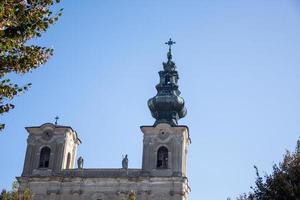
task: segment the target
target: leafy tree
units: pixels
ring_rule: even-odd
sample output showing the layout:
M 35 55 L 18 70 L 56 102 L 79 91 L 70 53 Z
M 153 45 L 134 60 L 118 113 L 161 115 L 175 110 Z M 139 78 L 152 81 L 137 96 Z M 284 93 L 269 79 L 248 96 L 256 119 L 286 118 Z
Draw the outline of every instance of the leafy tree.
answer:
M 14 182 L 13 184 L 12 191 L 8 192 L 4 190 L 1 192 L 0 196 L 0 200 L 33 200 L 33 198 L 29 189 L 28 189 L 23 192 L 18 192 L 18 186 L 17 182 Z
M 255 187 L 251 187 L 253 191 L 246 195 L 246 194 L 241 195 L 237 200 L 300 200 L 300 138 L 297 143 L 296 151 L 291 153 L 288 150 L 284 156 L 283 161 L 278 164 L 274 164 L 272 174 L 263 176 L 263 178 L 259 173 L 258 169 L 255 165 L 256 174 L 257 178 L 256 177 Z
M 31 85 L 30 83 L 22 86 L 12 82 L 6 75 L 14 73 L 20 75 L 30 72 L 34 69 L 45 63 L 53 53 L 53 49 L 36 45 L 28 44 L 31 40 L 38 37 L 49 28 L 49 26 L 56 22 L 61 14 L 62 9 L 55 14 L 54 15 L 50 9 L 55 3 L 59 3 L 59 0 L 33 0 L 0 0 L 0 115 L 2 115 L 15 107 L 10 101 L 17 95 L 27 90 Z M 5 124 L 0 123 L 0 131 L 4 128 Z
M 136 195 L 134 191 L 131 191 L 129 194 L 128 199 L 126 200 L 136 200 Z

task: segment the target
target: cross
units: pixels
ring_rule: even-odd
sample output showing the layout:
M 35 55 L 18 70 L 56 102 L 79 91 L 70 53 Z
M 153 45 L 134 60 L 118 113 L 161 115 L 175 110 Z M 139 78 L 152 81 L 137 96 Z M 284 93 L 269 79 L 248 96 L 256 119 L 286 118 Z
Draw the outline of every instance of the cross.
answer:
M 171 37 L 168 42 L 165 42 L 165 45 L 166 43 L 169 47 L 169 52 L 171 52 L 171 46 L 177 43 L 173 41 L 172 41 Z
M 56 126 L 59 118 L 57 115 L 55 118 L 55 124 Z

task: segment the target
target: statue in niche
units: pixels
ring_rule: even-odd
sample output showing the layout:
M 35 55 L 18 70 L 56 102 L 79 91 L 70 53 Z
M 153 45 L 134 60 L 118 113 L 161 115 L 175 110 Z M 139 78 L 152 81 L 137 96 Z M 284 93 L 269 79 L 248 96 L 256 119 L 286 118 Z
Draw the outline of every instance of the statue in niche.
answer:
M 77 161 L 78 170 L 79 169 L 83 169 L 84 160 L 82 156 L 80 156 Z
M 126 154 L 124 158 L 122 160 L 122 168 L 124 169 L 128 169 L 128 155 Z

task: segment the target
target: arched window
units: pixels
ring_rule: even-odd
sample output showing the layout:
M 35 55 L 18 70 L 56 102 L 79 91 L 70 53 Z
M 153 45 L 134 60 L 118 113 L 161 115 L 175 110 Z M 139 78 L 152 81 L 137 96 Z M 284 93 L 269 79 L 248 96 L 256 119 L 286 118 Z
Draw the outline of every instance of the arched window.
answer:
M 67 156 L 66 169 L 70 169 L 70 167 L 71 155 L 69 152 Z
M 157 168 L 160 169 L 167 169 L 168 167 L 168 149 L 165 147 L 163 146 L 159 148 L 157 154 Z
M 168 74 L 165 78 L 165 84 L 168 85 L 171 83 L 171 78 Z
M 49 166 L 50 157 L 51 149 L 48 147 L 44 147 L 41 149 L 40 156 L 39 168 L 48 168 Z

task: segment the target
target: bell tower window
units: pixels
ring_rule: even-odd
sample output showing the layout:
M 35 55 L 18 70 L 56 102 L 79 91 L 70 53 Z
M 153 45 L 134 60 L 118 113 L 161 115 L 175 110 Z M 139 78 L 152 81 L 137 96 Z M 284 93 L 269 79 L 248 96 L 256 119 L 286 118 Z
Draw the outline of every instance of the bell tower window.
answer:
M 40 156 L 39 168 L 48 168 L 49 166 L 50 157 L 51 149 L 48 147 L 44 147 L 41 149 Z
M 168 149 L 165 147 L 163 146 L 159 148 L 157 154 L 157 166 L 155 166 L 159 169 L 167 169 L 168 167 Z
M 165 78 L 165 84 L 167 85 L 171 84 L 171 78 L 168 74 Z

